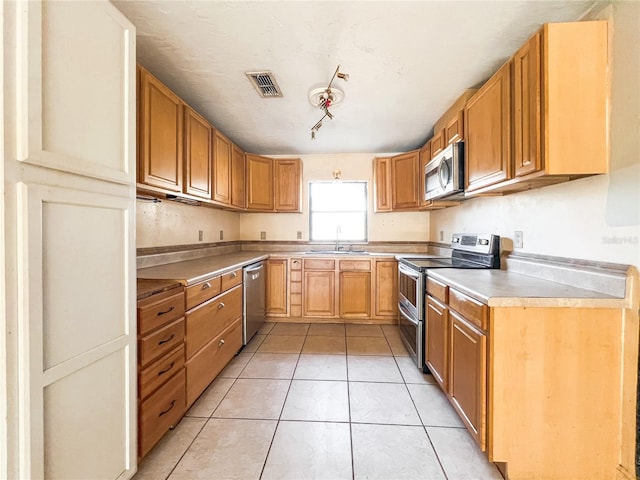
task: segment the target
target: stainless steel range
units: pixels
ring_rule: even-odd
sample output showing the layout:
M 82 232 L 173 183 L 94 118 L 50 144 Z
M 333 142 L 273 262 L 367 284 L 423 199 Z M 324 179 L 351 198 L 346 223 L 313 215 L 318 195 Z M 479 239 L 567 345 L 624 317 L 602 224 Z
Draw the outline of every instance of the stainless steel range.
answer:
M 500 237 L 492 234 L 453 234 L 451 244 L 452 252 L 451 257 L 424 256 L 416 257 L 398 257 L 399 265 L 399 286 L 398 305 L 400 313 L 399 325 L 401 337 L 416 363 L 417 367 L 428 373 L 428 369 L 425 363 L 424 354 L 426 342 L 425 333 L 425 313 L 424 304 L 427 269 L 438 268 L 480 269 L 500 269 Z

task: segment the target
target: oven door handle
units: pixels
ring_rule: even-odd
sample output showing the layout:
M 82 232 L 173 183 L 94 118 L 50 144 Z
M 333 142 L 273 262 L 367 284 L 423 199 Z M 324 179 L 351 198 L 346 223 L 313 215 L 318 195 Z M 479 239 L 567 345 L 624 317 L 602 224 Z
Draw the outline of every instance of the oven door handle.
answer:
M 399 303 L 398 305 L 400 313 L 404 317 L 410 322 L 417 327 L 419 326 L 419 321 L 414 319 L 402 304 Z
M 420 279 L 422 274 L 401 264 L 399 264 L 398 269 L 399 267 L 399 272 L 405 275 L 415 279 Z

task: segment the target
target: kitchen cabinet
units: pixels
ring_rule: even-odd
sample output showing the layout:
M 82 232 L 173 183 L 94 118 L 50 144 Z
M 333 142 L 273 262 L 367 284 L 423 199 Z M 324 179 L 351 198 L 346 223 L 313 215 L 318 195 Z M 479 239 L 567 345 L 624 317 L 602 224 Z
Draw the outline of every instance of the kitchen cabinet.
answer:
M 291 317 L 302 317 L 302 259 L 298 257 L 294 257 L 289 260 L 290 265 L 289 280 L 289 292 L 290 314 Z
M 607 22 L 603 21 L 546 24 L 474 96 L 465 110 L 467 135 L 467 187 L 470 195 L 513 193 L 608 171 L 608 127 L 607 123 L 608 79 Z M 507 79 L 507 74 L 512 77 L 513 90 L 508 94 Z M 508 99 L 509 94 L 512 99 L 512 108 Z
M 301 212 L 301 163 L 300 159 L 274 159 L 274 174 L 275 196 L 274 207 L 276 212 Z
M 245 179 L 246 167 L 245 152 L 236 145 L 232 143 L 231 160 L 231 205 L 239 209 L 246 209 L 246 198 Z
M 177 96 L 150 73 L 139 66 L 139 139 L 138 182 L 173 192 L 182 192 L 183 172 L 183 102 Z
M 397 261 L 393 259 L 376 259 L 374 262 L 374 272 L 375 278 L 374 282 L 373 303 L 373 315 L 375 319 L 395 321 L 397 317 L 398 269 Z
M 184 368 L 185 354 L 184 338 L 185 334 L 185 295 L 182 287 L 176 287 L 139 301 L 137 306 L 138 318 L 138 416 L 139 420 L 138 439 L 138 454 L 140 458 L 144 457 L 171 427 L 177 424 L 186 411 L 185 390 L 185 372 Z
M 247 153 L 246 157 L 247 179 L 246 183 L 247 193 L 247 208 L 250 210 L 274 211 L 273 159 Z
M 218 374 L 242 347 L 242 315 L 243 311 L 242 298 L 243 289 L 241 268 L 210 278 L 187 287 L 186 292 L 187 311 L 185 313 L 186 335 L 186 406 L 190 407 Z
M 267 274 L 266 310 L 267 316 L 288 316 L 288 291 L 287 286 L 288 280 L 287 276 L 288 268 L 288 260 L 285 258 L 281 259 L 277 258 L 271 258 L 266 262 Z
M 444 127 L 434 132 L 434 135 L 431 140 L 431 154 L 432 158 L 438 154 L 443 151 L 446 145 L 446 129 Z
M 303 316 L 308 317 L 319 317 L 332 318 L 337 317 L 336 298 L 336 259 L 303 259 L 303 290 L 302 294 L 303 304 Z
M 208 122 L 201 116 L 188 106 L 184 106 L 184 193 L 200 197 L 211 200 L 212 172 L 211 166 L 212 162 L 211 136 L 210 133 L 211 128 Z
M 444 131 L 444 141 L 447 145 L 455 142 L 464 141 L 464 110 L 460 109 L 455 115 L 447 124 Z
M 420 163 L 419 158 L 419 151 L 418 150 L 392 157 L 391 160 L 391 196 L 392 202 L 391 209 L 395 211 L 398 210 L 405 210 L 418 209 L 420 205 L 420 182 L 419 167 Z
M 465 107 L 464 113 L 467 124 L 465 151 L 465 193 L 508 179 L 512 175 L 511 151 L 511 68 L 508 62 L 492 76 L 469 101 Z
M 419 168 L 418 173 L 419 189 L 419 193 L 420 203 L 421 207 L 425 207 L 429 203 L 425 199 L 425 178 L 424 174 L 426 165 L 429 163 L 432 158 L 431 151 L 431 139 L 420 149 L 419 156 Z
M 339 310 L 341 318 L 358 318 L 369 319 L 371 316 L 371 260 L 339 260 Z
M 438 301 L 431 296 L 427 296 L 425 303 L 426 308 L 425 315 L 426 320 L 425 325 L 426 332 L 425 359 L 427 365 L 433 376 L 445 392 L 449 391 L 448 383 L 449 353 L 449 312 L 447 306 Z
M 231 141 L 216 129 L 212 129 L 213 145 L 213 200 L 224 205 L 231 205 L 231 167 L 232 145 Z
M 374 193 L 375 203 L 374 207 L 376 212 L 386 212 L 391 211 L 391 158 L 375 158 L 373 167 L 374 171 L 373 175 L 374 179 Z

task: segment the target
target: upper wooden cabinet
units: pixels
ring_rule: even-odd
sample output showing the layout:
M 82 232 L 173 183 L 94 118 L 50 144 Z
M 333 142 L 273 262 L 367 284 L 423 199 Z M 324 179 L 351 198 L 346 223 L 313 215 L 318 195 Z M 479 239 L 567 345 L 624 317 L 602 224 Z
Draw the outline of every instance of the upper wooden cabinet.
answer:
M 144 68 L 139 67 L 139 102 L 138 129 L 139 139 L 138 182 L 174 192 L 181 192 L 183 179 L 182 160 L 183 142 L 183 102 L 172 92 Z
M 211 144 L 210 125 L 205 119 L 188 106 L 184 106 L 184 192 L 193 195 L 209 199 L 211 198 Z
M 274 162 L 274 182 L 275 190 L 274 207 L 276 212 L 301 212 L 301 163 L 300 159 L 276 159 Z
M 446 146 L 446 128 L 444 127 L 434 132 L 434 136 L 431 140 L 431 155 L 432 157 L 443 151 Z
M 274 207 L 273 168 L 273 159 L 251 154 L 246 154 L 246 162 L 247 174 L 246 179 L 247 197 L 247 209 L 254 210 L 273 211 Z
M 512 169 L 511 160 L 511 69 L 508 62 L 490 78 L 470 100 L 465 107 L 465 116 L 467 123 L 467 127 L 465 151 L 465 191 L 471 191 L 510 178 Z
M 427 206 L 427 202 L 425 199 L 425 168 L 427 164 L 428 164 L 432 157 L 431 152 L 431 139 L 420 149 L 419 156 L 419 169 L 418 174 L 419 190 L 420 206 Z
M 374 158 L 374 170 L 373 174 L 374 180 L 374 191 L 375 205 L 374 207 L 376 212 L 386 212 L 391 211 L 391 181 L 390 177 L 391 173 L 391 158 Z
M 608 133 L 607 122 L 608 82 L 607 23 L 603 21 L 546 24 L 514 56 L 471 100 L 465 111 L 468 142 L 466 148 L 467 189 L 471 194 L 516 192 L 594 174 L 606 173 L 608 169 Z M 506 70 L 512 77 L 512 91 L 507 95 Z M 512 110 L 512 119 L 504 118 Z M 509 94 L 513 100 L 506 101 Z
M 449 144 L 465 140 L 464 139 L 464 110 L 460 109 L 456 114 L 447 124 L 444 129 L 445 143 Z
M 393 157 L 391 159 L 391 181 L 392 203 L 392 210 L 418 209 L 421 203 L 420 198 L 420 182 L 419 167 L 420 163 L 419 156 L 419 151 L 417 150 Z
M 246 202 L 245 175 L 246 171 L 245 162 L 245 152 L 236 145 L 232 143 L 231 160 L 231 204 L 235 207 L 242 209 L 246 208 Z
M 232 144 L 230 140 L 217 130 L 213 128 L 212 132 L 214 149 L 213 162 L 213 200 L 226 205 L 231 205 L 231 168 Z

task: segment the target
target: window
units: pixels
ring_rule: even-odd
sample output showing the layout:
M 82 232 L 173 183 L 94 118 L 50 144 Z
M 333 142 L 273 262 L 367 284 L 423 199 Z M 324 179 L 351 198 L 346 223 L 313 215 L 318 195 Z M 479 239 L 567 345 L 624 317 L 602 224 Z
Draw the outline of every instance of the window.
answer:
M 310 241 L 335 241 L 358 242 L 367 241 L 367 201 L 366 182 L 311 182 L 309 186 L 310 226 Z

